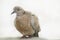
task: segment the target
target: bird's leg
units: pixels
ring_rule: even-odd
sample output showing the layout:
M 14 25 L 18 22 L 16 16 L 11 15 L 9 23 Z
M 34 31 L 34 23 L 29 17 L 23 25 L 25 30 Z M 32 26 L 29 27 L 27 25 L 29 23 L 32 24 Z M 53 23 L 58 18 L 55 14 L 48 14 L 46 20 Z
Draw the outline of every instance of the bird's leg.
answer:
M 28 35 L 30 39 L 31 37 L 32 39 L 33 35 Z

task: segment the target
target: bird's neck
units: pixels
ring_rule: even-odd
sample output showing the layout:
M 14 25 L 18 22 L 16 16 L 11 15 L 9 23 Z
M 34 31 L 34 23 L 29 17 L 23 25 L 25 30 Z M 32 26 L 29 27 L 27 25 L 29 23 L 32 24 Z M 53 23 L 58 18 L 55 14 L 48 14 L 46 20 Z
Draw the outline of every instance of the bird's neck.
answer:
M 17 16 L 23 16 L 25 12 L 23 11 L 19 11 L 21 12 L 17 12 Z

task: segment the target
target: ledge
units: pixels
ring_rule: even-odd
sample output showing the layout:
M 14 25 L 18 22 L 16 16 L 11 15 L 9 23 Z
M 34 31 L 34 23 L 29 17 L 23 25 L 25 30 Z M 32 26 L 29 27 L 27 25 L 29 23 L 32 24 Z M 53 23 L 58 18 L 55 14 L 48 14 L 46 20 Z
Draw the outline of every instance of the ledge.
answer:
M 26 38 L 22 39 L 19 37 L 15 37 L 17 38 L 10 37 L 12 38 L 0 38 L 0 40 L 47 40 L 47 39 L 35 37 L 31 38 Z

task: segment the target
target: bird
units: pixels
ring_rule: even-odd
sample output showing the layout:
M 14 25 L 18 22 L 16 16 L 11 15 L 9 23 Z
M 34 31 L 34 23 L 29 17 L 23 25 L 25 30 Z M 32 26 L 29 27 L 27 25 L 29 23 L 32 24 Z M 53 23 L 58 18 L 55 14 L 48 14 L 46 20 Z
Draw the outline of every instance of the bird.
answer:
M 38 33 L 39 33 L 41 29 L 40 28 L 39 22 L 38 21 L 38 17 L 30 12 L 29 11 L 25 11 L 22 7 L 18 6 L 16 6 L 13 8 L 13 12 L 10 14 L 12 14 L 16 13 L 16 17 L 14 23 L 14 24 L 16 28 L 23 36 L 20 38 L 28 38 L 35 37 L 39 37 Z

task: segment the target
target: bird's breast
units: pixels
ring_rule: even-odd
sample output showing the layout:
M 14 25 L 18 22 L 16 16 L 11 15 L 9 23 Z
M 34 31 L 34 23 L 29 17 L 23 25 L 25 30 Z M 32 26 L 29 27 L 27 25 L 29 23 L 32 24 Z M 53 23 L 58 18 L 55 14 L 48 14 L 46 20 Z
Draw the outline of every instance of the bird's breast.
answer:
M 20 18 L 15 20 L 15 25 L 17 30 L 21 32 L 23 34 L 27 34 L 25 35 L 29 34 L 33 34 L 34 32 L 34 31 L 30 25 L 30 18 L 26 16 L 24 16 Z

